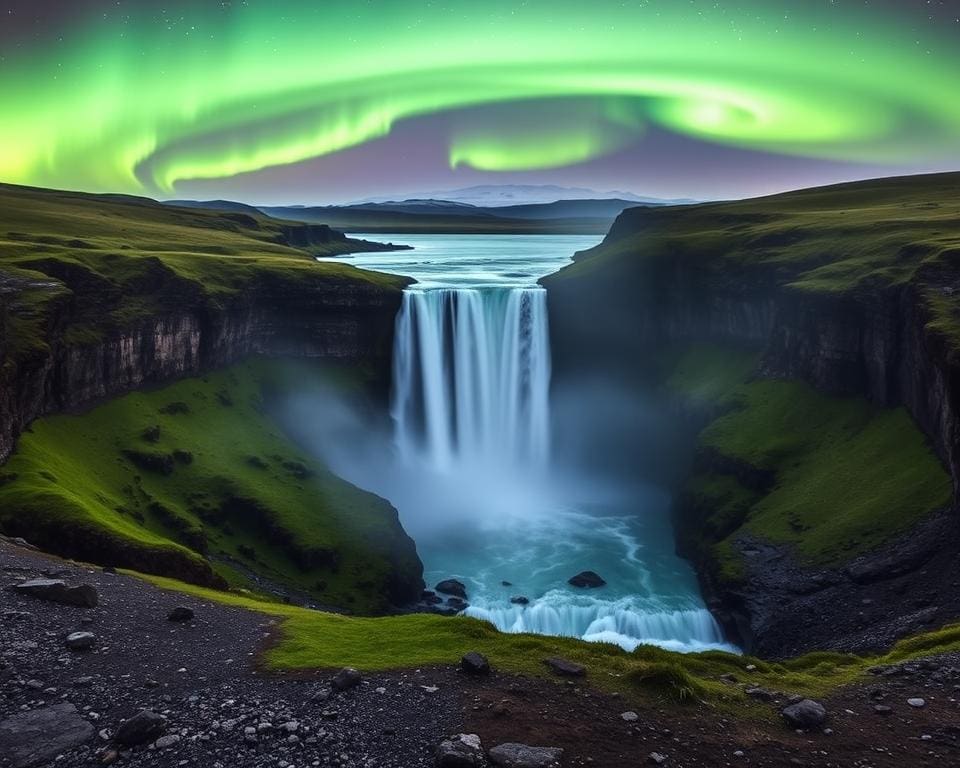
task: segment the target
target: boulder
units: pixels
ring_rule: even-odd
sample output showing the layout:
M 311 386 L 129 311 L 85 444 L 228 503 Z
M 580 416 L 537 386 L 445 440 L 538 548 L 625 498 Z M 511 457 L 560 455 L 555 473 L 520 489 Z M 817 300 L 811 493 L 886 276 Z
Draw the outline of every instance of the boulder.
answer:
M 52 763 L 56 756 L 85 742 L 95 734 L 95 728 L 78 714 L 76 707 L 69 703 L 59 703 L 33 710 L 18 713 L 0 722 L 0 756 L 9 761 L 10 768 L 25 768 Z
M 167 617 L 169 621 L 176 622 L 185 622 L 193 620 L 194 616 L 194 612 L 191 608 L 184 606 L 175 606 L 169 613 Z
M 510 598 L 510 603 L 520 605 L 525 605 L 529 604 L 530 600 L 525 596 L 514 596 Z
M 435 754 L 437 768 L 480 768 L 486 764 L 479 736 L 475 734 L 465 734 L 461 733 L 443 741 L 438 745 Z
M 560 657 L 551 657 L 544 660 L 544 663 L 554 671 L 557 675 L 569 677 L 583 677 L 586 673 L 586 667 L 582 665 Z
M 827 715 L 825 707 L 818 702 L 808 699 L 803 699 L 798 702 L 789 705 L 782 710 L 782 715 L 790 725 L 796 728 L 810 729 L 819 727 L 826 721 Z
M 487 658 L 483 655 L 477 652 L 471 651 L 463 656 L 460 663 L 461 669 L 465 672 L 471 675 L 485 675 L 490 673 L 491 668 Z
M 98 595 L 96 589 L 87 583 L 76 586 L 68 586 L 62 579 L 33 579 L 15 585 L 13 588 L 15 592 L 31 596 L 40 599 L 81 607 L 92 608 L 98 606 Z
M 132 747 L 152 741 L 160 737 L 165 729 L 165 720 L 160 714 L 149 710 L 142 710 L 127 720 L 120 725 L 114 736 L 114 740 L 121 745 L 127 747 Z
M 332 678 L 331 683 L 332 688 L 336 691 L 341 692 L 351 689 L 359 685 L 362 680 L 362 676 L 356 669 L 347 667 L 342 669 Z
M 605 585 L 606 581 L 596 573 L 588 570 L 579 573 L 568 580 L 568 583 L 575 587 L 584 588 L 597 588 Z
M 441 593 L 458 597 L 465 600 L 467 597 L 466 586 L 461 582 L 454 579 L 450 579 L 439 582 L 435 587 L 435 590 Z
M 74 632 L 68 635 L 65 640 L 65 644 L 69 649 L 79 651 L 92 649 L 96 638 L 93 633 L 80 631 L 81 632 Z
M 460 611 L 464 610 L 468 607 L 468 603 L 461 599 L 457 597 L 451 597 L 447 599 L 447 605 L 451 609 L 455 611 Z
M 552 747 L 537 747 L 516 743 L 505 743 L 492 748 L 489 753 L 489 757 L 494 764 L 503 768 L 555 768 L 559 766 L 563 753 L 563 749 Z

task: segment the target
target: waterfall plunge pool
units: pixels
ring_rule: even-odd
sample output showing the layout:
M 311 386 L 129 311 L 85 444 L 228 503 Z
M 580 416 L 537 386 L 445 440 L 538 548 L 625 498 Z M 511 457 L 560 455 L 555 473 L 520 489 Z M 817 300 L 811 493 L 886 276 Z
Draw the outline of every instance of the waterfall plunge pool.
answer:
M 465 614 L 490 621 L 502 631 L 543 633 L 616 643 L 629 650 L 644 642 L 679 651 L 731 649 L 701 598 L 690 564 L 675 555 L 668 496 L 659 488 L 625 477 L 599 476 L 579 463 L 564 441 L 571 441 L 570 423 L 581 423 L 594 406 L 589 397 L 565 399 L 565 408 L 551 402 L 551 376 L 546 294 L 536 281 L 568 264 L 575 252 L 596 245 L 598 237 L 553 235 L 358 235 L 411 245 L 414 250 L 363 254 L 337 258 L 358 267 L 413 277 L 418 282 L 407 290 L 397 323 L 392 390 L 393 435 L 380 439 L 359 433 L 320 446 L 324 457 L 341 476 L 392 501 L 417 545 L 428 586 L 452 577 L 465 583 L 469 597 Z M 569 585 L 568 578 L 587 569 L 598 573 L 608 582 L 602 588 L 582 589 Z

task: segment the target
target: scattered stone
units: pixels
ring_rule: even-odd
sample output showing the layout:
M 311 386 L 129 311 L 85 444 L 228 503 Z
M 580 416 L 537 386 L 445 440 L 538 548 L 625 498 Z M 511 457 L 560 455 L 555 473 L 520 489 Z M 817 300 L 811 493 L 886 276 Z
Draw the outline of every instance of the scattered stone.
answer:
M 155 740 L 161 736 L 165 728 L 164 718 L 158 713 L 148 710 L 143 710 L 122 723 L 117 730 L 114 737 L 115 741 L 124 746 L 131 747 Z
M 555 674 L 568 677 L 583 677 L 586 673 L 586 666 L 560 657 L 551 657 L 544 660 L 545 664 L 552 669 Z
M 176 622 L 187 622 L 193 620 L 194 616 L 194 612 L 191 608 L 184 606 L 177 606 L 169 612 L 167 617 L 169 621 Z
M 667 760 L 666 756 L 660 753 L 656 752 L 652 752 L 648 755 L 650 762 L 659 765 L 664 764 Z
M 440 582 L 435 586 L 435 590 L 441 593 L 458 597 L 465 600 L 467 597 L 466 586 L 461 582 L 454 579 L 448 579 Z
M 523 605 L 527 605 L 531 602 L 528 597 L 520 595 L 509 598 L 512 604 Z
M 475 734 L 465 734 L 461 733 L 441 742 L 437 747 L 435 755 L 437 768 L 479 768 L 485 764 L 484 756 L 479 736 Z
M 157 749 L 165 749 L 176 745 L 180 740 L 180 736 L 177 734 L 169 734 L 159 738 L 155 741 L 153 746 Z
M 597 588 L 605 585 L 606 581 L 596 573 L 588 570 L 577 574 L 569 579 L 568 583 L 575 587 L 584 588 Z
M 537 747 L 516 743 L 505 743 L 492 748 L 489 753 L 489 757 L 494 764 L 503 768 L 552 768 L 559 766 L 563 753 L 562 749 L 554 747 Z
M 876 714 L 885 715 L 891 714 L 893 710 L 889 705 L 878 704 L 874 706 L 873 710 Z
M 18 713 L 0 722 L 0 763 L 7 759 L 11 768 L 25 768 L 48 763 L 58 755 L 89 740 L 95 733 L 94 727 L 80 716 L 75 706 L 69 703 L 59 703 L 34 710 Z
M 918 697 L 914 697 L 907 700 L 908 705 L 915 708 L 922 708 L 926 706 L 926 700 L 922 698 Z
M 32 579 L 12 586 L 16 593 L 28 595 L 40 599 L 81 607 L 92 608 L 98 606 L 98 597 L 96 589 L 87 583 L 76 586 L 69 586 L 61 579 Z
M 745 694 L 761 701 L 769 702 L 775 700 L 776 696 L 773 692 L 761 687 L 752 687 L 744 689 Z
M 353 688 L 359 685 L 362 680 L 362 675 L 355 669 L 346 667 L 341 670 L 332 678 L 331 683 L 332 688 L 339 693 Z
M 637 713 L 633 711 L 625 711 L 619 716 L 626 722 L 635 722 L 639 720 L 639 717 Z
M 72 685 L 76 688 L 88 688 L 92 686 L 94 679 L 92 676 L 83 676 L 77 678 L 73 680 Z
M 485 675 L 490 673 L 491 669 L 488 659 L 483 655 L 477 652 L 471 651 L 463 656 L 460 663 L 461 669 L 465 672 L 471 675 Z
M 782 715 L 792 727 L 806 729 L 819 727 L 825 722 L 827 715 L 826 709 L 818 702 L 808 699 L 802 699 L 801 701 L 789 705 L 782 710 Z
M 88 650 L 92 648 L 95 642 L 96 636 L 89 632 L 81 631 L 69 634 L 66 638 L 65 643 L 68 648 L 72 650 L 79 651 Z

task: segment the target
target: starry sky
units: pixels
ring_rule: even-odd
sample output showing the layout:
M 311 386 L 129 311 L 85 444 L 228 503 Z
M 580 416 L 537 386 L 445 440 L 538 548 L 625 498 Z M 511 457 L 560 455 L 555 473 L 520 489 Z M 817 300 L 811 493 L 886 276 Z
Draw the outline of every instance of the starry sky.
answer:
M 134 193 L 159 197 L 228 198 L 257 203 L 321 203 L 483 184 L 559 184 L 666 197 L 729 198 L 872 176 L 960 169 L 960 0 L 622 0 L 486 0 L 0 0 L 0 181 L 89 191 Z

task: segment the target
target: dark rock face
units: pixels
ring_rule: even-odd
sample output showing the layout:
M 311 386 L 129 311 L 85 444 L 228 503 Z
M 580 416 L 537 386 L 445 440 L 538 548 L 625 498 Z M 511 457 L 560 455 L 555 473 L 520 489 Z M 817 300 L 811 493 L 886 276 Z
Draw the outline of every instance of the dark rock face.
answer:
M 544 660 L 544 663 L 553 670 L 555 674 L 568 677 L 583 677 L 586 673 L 586 667 L 578 663 L 559 657 L 551 657 Z
M 194 612 L 191 608 L 183 606 L 177 606 L 170 611 L 167 617 L 169 621 L 176 622 L 185 622 L 193 620 L 194 616 Z
M 792 727 L 805 729 L 818 728 L 826 721 L 827 715 L 825 707 L 818 702 L 808 699 L 804 699 L 796 703 L 789 705 L 782 710 L 783 717 Z
M 86 584 L 75 586 L 68 586 L 63 580 L 55 579 L 32 579 L 13 586 L 16 592 L 41 599 L 80 607 L 91 608 L 96 607 L 98 603 L 98 596 L 95 588 Z
M 486 763 L 479 736 L 473 734 L 459 734 L 441 742 L 438 746 L 435 755 L 437 768 L 482 768 Z
M 568 581 L 570 585 L 580 588 L 598 588 L 605 585 L 606 581 L 596 573 L 592 571 L 584 571 L 572 577 Z
M 488 754 L 493 764 L 505 768 L 555 768 L 559 766 L 563 753 L 563 749 L 551 747 L 537 747 L 516 743 L 506 743 L 493 747 Z
M 468 674 L 477 676 L 489 674 L 491 669 L 488 659 L 483 655 L 477 652 L 469 652 L 462 657 L 460 664 L 462 670 Z
M 389 369 L 395 315 L 400 306 L 401 292 L 356 281 L 329 279 L 295 286 L 263 280 L 223 307 L 201 296 L 185 295 L 163 315 L 120 330 L 94 344 L 81 346 L 67 343 L 62 336 L 72 319 L 70 302 L 63 301 L 48 330 L 49 350 L 26 361 L 11 375 L 0 376 L 0 461 L 8 457 L 20 432 L 30 421 L 43 415 L 75 408 L 146 385 L 163 383 L 235 362 L 251 355 L 310 357 L 371 362 L 385 372 Z
M 128 747 L 133 747 L 154 740 L 160 736 L 165 729 L 165 719 L 159 714 L 149 710 L 142 710 L 132 717 L 124 721 L 117 730 L 114 739 L 118 744 Z
M 467 598 L 466 586 L 461 582 L 454 579 L 449 579 L 440 582 L 435 586 L 435 590 L 441 593 L 458 597 L 464 600 Z
M 331 679 L 331 686 L 335 691 L 342 692 L 358 686 L 362 681 L 362 674 L 355 669 L 347 667 L 341 670 Z
M 0 723 L 0 755 L 9 760 L 10 768 L 29 768 L 46 764 L 60 754 L 89 740 L 95 733 L 94 726 L 81 717 L 73 703 L 60 703 L 13 715 Z

